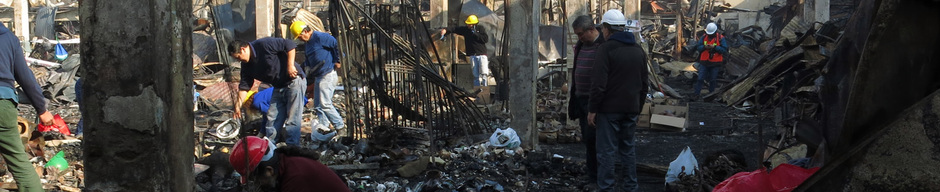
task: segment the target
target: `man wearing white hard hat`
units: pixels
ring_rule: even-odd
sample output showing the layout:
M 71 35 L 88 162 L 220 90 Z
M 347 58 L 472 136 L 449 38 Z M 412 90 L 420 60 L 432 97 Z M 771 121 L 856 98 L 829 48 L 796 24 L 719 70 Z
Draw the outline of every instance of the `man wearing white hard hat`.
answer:
M 701 43 L 696 46 L 697 51 L 701 52 L 698 61 L 700 65 L 698 69 L 698 79 L 694 87 L 694 93 L 693 98 L 699 98 L 704 82 L 708 82 L 709 93 L 714 92 L 715 88 L 718 87 L 716 80 L 720 69 L 724 61 L 723 55 L 728 53 L 728 48 L 723 35 L 717 33 L 718 28 L 715 23 L 709 23 L 705 29 L 706 34 L 701 37 Z
M 597 50 L 592 71 L 587 121 L 589 125 L 595 126 L 596 131 L 597 169 L 597 182 L 599 191 L 614 191 L 617 175 L 614 164 L 621 161 L 626 168 L 619 183 L 623 183 L 621 191 L 633 192 L 638 190 L 638 185 L 636 171 L 635 132 L 637 121 L 649 87 L 646 54 L 635 38 L 634 34 L 625 30 L 626 19 L 620 10 L 609 10 L 602 16 L 601 29 L 606 40 Z

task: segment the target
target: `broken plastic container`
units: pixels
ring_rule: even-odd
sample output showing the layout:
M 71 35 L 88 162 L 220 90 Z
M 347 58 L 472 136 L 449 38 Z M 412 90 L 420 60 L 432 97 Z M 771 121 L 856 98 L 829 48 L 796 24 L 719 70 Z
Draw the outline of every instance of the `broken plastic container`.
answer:
M 64 171 L 68 169 L 68 162 L 64 157 L 64 151 L 60 151 L 54 156 L 46 163 L 45 168 L 54 167 L 58 169 L 60 171 Z

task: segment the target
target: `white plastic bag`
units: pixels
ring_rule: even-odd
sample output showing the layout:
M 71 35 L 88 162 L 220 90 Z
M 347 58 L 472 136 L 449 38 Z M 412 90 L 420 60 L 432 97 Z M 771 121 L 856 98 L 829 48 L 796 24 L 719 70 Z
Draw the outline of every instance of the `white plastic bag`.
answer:
M 489 142 L 489 146 L 510 148 L 510 149 L 518 147 L 521 143 L 520 139 L 516 133 L 512 128 L 508 128 L 504 129 L 497 129 L 491 136 Z
M 692 153 L 690 148 L 687 145 L 687 148 L 683 150 L 675 160 L 671 162 L 668 170 L 666 175 L 665 182 L 670 183 L 678 180 L 678 176 L 682 171 L 687 175 L 694 175 L 697 168 L 698 170 L 698 163 L 696 159 Z

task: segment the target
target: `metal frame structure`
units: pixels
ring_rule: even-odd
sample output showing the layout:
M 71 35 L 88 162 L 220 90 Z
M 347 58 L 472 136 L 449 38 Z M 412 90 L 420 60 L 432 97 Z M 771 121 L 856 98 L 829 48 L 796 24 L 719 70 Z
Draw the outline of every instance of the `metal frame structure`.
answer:
M 372 128 L 383 126 L 402 128 L 414 128 L 427 130 L 430 141 L 457 136 L 488 133 L 495 129 L 487 123 L 486 117 L 473 102 L 471 93 L 442 77 L 443 66 L 438 63 L 433 63 L 432 54 L 427 50 L 435 50 L 427 26 L 422 17 L 416 1 L 401 1 L 397 4 L 375 4 L 359 5 L 350 0 L 330 0 L 330 30 L 340 43 L 340 48 L 343 54 L 343 82 L 347 101 L 346 117 L 350 136 L 357 138 L 369 137 Z M 433 57 L 438 57 L 435 51 Z

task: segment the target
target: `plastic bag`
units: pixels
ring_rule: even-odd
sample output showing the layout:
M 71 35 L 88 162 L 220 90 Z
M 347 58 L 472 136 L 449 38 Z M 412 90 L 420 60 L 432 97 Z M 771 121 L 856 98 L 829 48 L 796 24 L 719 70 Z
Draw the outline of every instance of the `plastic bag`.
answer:
M 751 172 L 739 172 L 718 184 L 715 187 L 712 192 L 741 192 L 745 191 L 750 192 L 772 192 L 775 190 L 770 186 L 769 176 L 765 169 L 761 169 Z
M 666 175 L 665 182 L 670 183 L 678 180 L 678 176 L 682 171 L 687 175 L 694 175 L 697 168 L 698 170 L 698 163 L 696 159 L 692 153 L 690 148 L 687 145 L 687 148 L 683 150 L 675 160 L 671 162 L 668 170 Z
M 511 128 L 507 128 L 505 129 L 497 129 L 491 136 L 489 141 L 489 145 L 496 147 L 515 148 L 517 147 L 522 143 L 516 132 Z
M 65 122 L 60 116 L 61 115 L 56 114 L 54 117 L 53 124 L 51 125 L 45 125 L 41 124 L 41 123 L 37 125 L 37 130 L 41 132 L 53 131 L 57 131 L 65 135 L 69 135 L 71 134 L 67 124 Z
M 65 60 L 68 56 L 68 53 L 62 45 L 61 43 L 57 43 L 55 47 L 55 58 L 60 61 L 61 61 Z
M 769 182 L 775 191 L 782 192 L 787 192 L 791 191 L 797 187 L 817 171 L 819 170 L 819 167 L 809 169 L 805 169 L 801 167 L 789 164 L 781 164 L 770 172 L 769 178 Z
M 769 192 L 790 192 L 801 184 L 819 169 L 818 167 L 809 169 L 805 169 L 798 166 L 787 164 L 782 164 L 767 173 L 766 169 L 761 169 L 751 172 L 740 172 L 720 183 L 713 190 L 713 192 L 736 192 L 740 191 Z

